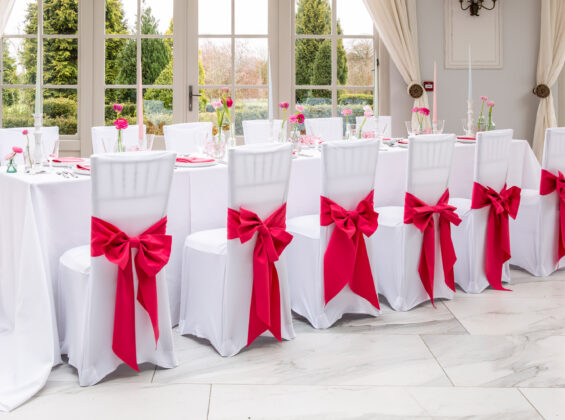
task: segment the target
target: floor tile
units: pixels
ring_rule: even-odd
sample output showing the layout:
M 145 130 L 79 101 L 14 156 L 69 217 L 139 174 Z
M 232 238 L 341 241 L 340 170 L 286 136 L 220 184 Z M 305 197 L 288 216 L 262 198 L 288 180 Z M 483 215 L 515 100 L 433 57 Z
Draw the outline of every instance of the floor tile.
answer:
M 554 420 L 565 419 L 565 388 L 520 388 L 521 392 L 546 420 Z
M 262 337 L 236 356 L 228 358 L 220 357 L 206 342 L 188 337 L 178 337 L 176 347 L 180 366 L 170 370 L 157 369 L 153 382 L 250 384 L 343 385 L 429 385 L 450 386 L 449 381 L 419 336 L 351 334 L 324 333 L 325 334 L 299 334 L 296 339 L 279 343 L 272 338 Z
M 455 386 L 514 387 L 565 387 L 565 336 L 551 336 L 534 339 L 522 336 L 433 335 L 422 337 Z
M 541 418 L 517 389 L 446 388 L 362 387 L 282 386 L 213 385 L 211 394 L 209 420 L 254 419 L 268 420 L 291 419 L 325 420 L 370 419 L 383 419 L 472 418 L 504 420 L 535 419 Z
M 139 364 L 140 371 L 137 372 L 124 364 L 120 366 L 113 372 L 104 378 L 101 382 L 106 382 L 120 380 L 120 382 L 131 382 L 150 383 L 153 377 L 155 370 L 155 366 L 149 363 Z M 78 384 L 78 377 L 77 370 L 72 366 L 66 363 L 64 363 L 53 368 L 47 381 L 59 381 L 74 382 Z

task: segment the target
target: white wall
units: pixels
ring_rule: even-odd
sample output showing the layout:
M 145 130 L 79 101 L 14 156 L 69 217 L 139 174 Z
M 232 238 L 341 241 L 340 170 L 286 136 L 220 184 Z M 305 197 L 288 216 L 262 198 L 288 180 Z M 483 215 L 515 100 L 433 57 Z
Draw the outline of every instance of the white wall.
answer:
M 473 90 L 476 116 L 479 111 L 480 96 L 485 95 L 496 102 L 493 118 L 497 128 L 514 128 L 514 138 L 532 140 L 538 101 L 532 90 L 535 85 L 539 40 L 540 0 L 513 0 L 503 2 L 503 68 L 488 70 L 473 69 Z M 418 5 L 418 25 L 421 73 L 423 80 L 433 80 L 433 61 L 437 61 L 438 93 L 438 119 L 446 119 L 446 132 L 462 133 L 461 119 L 466 117 L 467 71 L 458 69 L 445 69 L 443 65 L 444 33 L 444 0 L 419 0 Z M 406 87 L 392 61 L 390 67 L 390 108 L 393 119 L 393 136 L 406 135 L 404 121 L 409 119 L 413 102 L 406 92 Z

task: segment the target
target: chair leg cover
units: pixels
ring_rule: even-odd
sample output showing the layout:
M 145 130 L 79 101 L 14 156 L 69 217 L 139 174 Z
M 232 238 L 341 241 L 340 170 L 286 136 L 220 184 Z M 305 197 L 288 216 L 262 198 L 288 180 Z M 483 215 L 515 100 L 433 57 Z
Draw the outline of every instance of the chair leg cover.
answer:
M 78 270 L 71 254 L 77 254 L 76 249 L 71 249 L 61 257 L 59 271 L 59 301 L 60 309 L 59 326 L 61 330 L 61 347 L 63 352 L 68 354 L 70 364 L 77 368 L 80 386 L 89 386 L 97 383 L 123 363 L 114 353 L 112 349 L 114 317 L 115 310 L 117 266 L 110 263 L 103 257 L 91 258 L 91 267 L 87 270 Z M 160 336 L 156 347 L 150 318 L 139 302 L 135 301 L 136 342 L 137 364 L 148 362 L 164 368 L 171 368 L 179 365 L 174 354 L 165 269 L 157 274 L 158 315 Z M 134 296 L 137 295 L 137 276 L 134 268 Z M 83 251 L 89 253 L 91 247 L 81 247 Z
M 330 327 L 346 313 L 365 314 L 377 317 L 381 312 L 365 299 L 352 292 L 348 285 L 325 306 L 324 293 L 323 262 L 324 258 L 320 245 L 319 234 L 328 234 L 328 228 L 319 228 L 319 216 L 312 217 L 296 218 L 306 220 L 317 225 L 311 227 L 317 229 L 318 235 L 310 235 L 293 228 L 295 224 L 291 219 L 287 222 L 287 230 L 293 234 L 293 240 L 285 251 L 289 262 L 288 268 L 292 307 L 293 311 L 307 319 L 314 328 L 322 329 Z M 377 290 L 376 274 L 373 261 L 371 263 L 376 290 Z M 365 238 L 370 260 L 372 255 L 370 242 Z
M 243 244 L 229 244 L 237 240 L 227 241 L 225 228 L 223 234 L 222 245 L 212 252 L 200 246 L 197 238 L 209 232 L 202 232 L 189 236 L 185 244 L 183 255 L 183 269 L 179 333 L 193 335 L 208 340 L 221 356 L 233 356 L 247 345 L 252 286 L 253 286 L 253 267 L 252 260 L 254 241 Z M 281 335 L 283 339 L 293 339 L 295 335 L 293 327 L 285 258 L 285 252 L 275 264 L 279 277 L 281 308 Z M 236 245 L 238 249 L 234 252 L 226 252 L 229 245 Z

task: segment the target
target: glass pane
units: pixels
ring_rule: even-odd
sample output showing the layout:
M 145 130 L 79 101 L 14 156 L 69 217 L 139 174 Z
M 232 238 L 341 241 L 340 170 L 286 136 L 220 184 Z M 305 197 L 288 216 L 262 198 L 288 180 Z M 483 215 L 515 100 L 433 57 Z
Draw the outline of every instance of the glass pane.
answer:
M 231 34 L 231 0 L 216 0 L 212 1 L 208 0 L 198 0 L 198 30 L 199 34 L 207 35 L 216 34 Z
M 2 89 L 2 103 L 3 107 L 2 112 L 2 127 L 6 128 L 13 127 L 28 127 L 33 126 L 34 123 L 32 115 L 34 111 L 35 91 L 34 89 Z
M 136 28 L 137 4 L 137 0 L 106 0 L 106 15 L 105 29 L 107 34 L 133 34 L 137 33 Z
M 112 125 L 117 116 L 112 106 L 117 103 L 123 105 L 123 109 L 120 115 L 121 118 L 126 118 L 131 125 L 136 124 L 136 89 L 119 89 L 109 88 L 105 90 L 105 125 Z
M 373 105 L 373 90 L 338 90 L 338 115 L 341 116 L 342 110 L 346 108 L 351 110 L 352 114 L 348 117 L 348 121 L 354 125 L 356 122 L 356 116 L 364 116 L 364 106 L 369 105 Z M 345 129 L 345 117 L 344 119 L 344 131 Z
M 144 121 L 147 126 L 147 132 L 159 135 L 163 135 L 163 126 L 172 124 L 172 107 L 173 93 L 172 89 L 144 89 Z
M 235 39 L 235 83 L 246 85 L 266 85 L 268 81 L 268 39 Z
M 37 0 L 19 0 L 14 2 L 13 8 L 5 27 L 4 34 L 8 35 L 23 34 L 37 34 Z
M 44 39 L 43 61 L 44 65 L 43 70 L 43 79 L 45 84 L 61 84 L 72 85 L 77 84 L 78 76 L 78 39 Z
M 144 34 L 163 34 L 168 33 L 172 34 L 173 16 L 173 0 L 145 0 L 142 4 L 141 33 Z
M 77 133 L 77 89 L 47 89 L 43 91 L 44 99 L 43 105 L 44 119 L 44 126 L 58 126 L 60 135 L 73 135 Z
M 234 105 L 235 109 L 235 123 L 236 135 L 243 135 L 242 121 L 247 120 L 264 119 L 268 119 L 268 89 L 236 89 Z
M 345 51 L 346 63 L 347 65 L 346 80 L 344 84 L 341 79 L 337 81 L 341 84 L 355 86 L 374 86 L 374 51 L 372 39 L 344 39 L 343 44 Z
M 268 34 L 268 0 L 235 0 L 235 34 Z
M 353 35 L 373 35 L 373 22 L 362 0 L 337 0 L 336 8 L 337 18 L 337 30 L 338 34 Z
M 136 54 L 137 46 L 135 40 L 125 39 L 115 39 L 110 38 L 105 40 L 105 54 L 106 58 L 105 67 L 105 80 L 106 84 L 136 84 L 136 65 L 137 61 Z
M 306 90 L 296 89 L 296 104 L 301 104 L 304 108 L 303 115 L 304 113 L 305 118 L 313 118 L 332 117 L 332 109 L 331 90 Z M 305 129 L 303 124 L 299 124 L 299 129 L 301 131 Z
M 45 34 L 76 34 L 78 26 L 78 0 L 68 0 L 64 1 L 58 0 L 43 0 L 43 26 Z
M 212 122 L 217 125 L 217 120 L 215 111 L 212 105 L 213 102 L 217 101 L 220 96 L 220 89 L 200 89 L 199 94 L 201 95 L 199 99 L 199 121 L 203 121 Z
M 142 65 L 142 76 L 143 84 L 172 84 L 172 56 L 171 47 L 166 39 L 141 39 Z M 167 83 L 161 83 L 157 82 L 157 78 L 164 81 L 171 80 Z
M 296 80 L 296 85 L 331 85 L 332 72 L 331 59 L 331 39 L 297 39 L 295 48 Z
M 296 0 L 295 9 L 296 34 L 313 34 L 322 35 L 331 34 L 331 0 Z
M 15 38 L 3 39 L 3 57 L 2 82 L 8 84 L 13 84 L 28 83 L 28 81 L 31 76 L 27 71 L 29 69 L 33 71 L 33 80 L 35 80 L 35 76 L 36 66 L 35 62 L 36 54 L 35 55 L 36 48 L 28 50 L 25 54 L 22 48 L 24 44 L 24 39 Z M 34 44 L 29 39 L 28 44 Z M 24 66 L 24 58 L 26 64 Z
M 201 57 L 204 74 L 204 85 L 220 85 L 229 84 L 231 81 L 232 68 L 231 63 L 231 41 L 228 39 L 199 39 L 199 52 Z

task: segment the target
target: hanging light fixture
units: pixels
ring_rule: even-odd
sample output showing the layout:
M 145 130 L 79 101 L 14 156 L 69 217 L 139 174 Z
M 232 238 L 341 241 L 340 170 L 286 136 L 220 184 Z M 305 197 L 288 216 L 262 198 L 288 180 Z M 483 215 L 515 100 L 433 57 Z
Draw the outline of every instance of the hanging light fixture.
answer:
M 493 10 L 496 5 L 496 0 L 492 0 L 492 7 L 487 7 L 484 0 L 459 0 L 461 9 L 465 11 L 465 10 L 469 10 L 471 16 L 479 16 L 479 10 L 483 9 L 488 10 Z M 466 3 L 466 7 L 464 7 L 464 3 Z

